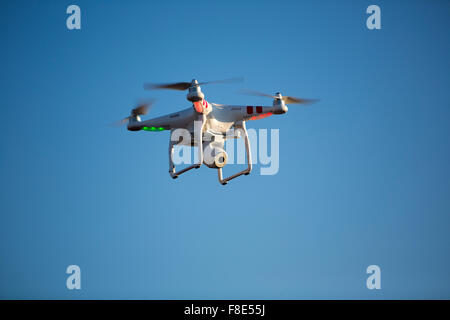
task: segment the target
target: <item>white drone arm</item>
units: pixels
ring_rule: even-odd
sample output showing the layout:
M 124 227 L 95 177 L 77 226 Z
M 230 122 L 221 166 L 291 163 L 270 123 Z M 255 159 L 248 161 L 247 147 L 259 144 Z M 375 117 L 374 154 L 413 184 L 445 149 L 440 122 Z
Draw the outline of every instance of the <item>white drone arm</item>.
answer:
M 145 130 L 148 131 L 160 131 L 186 127 L 189 123 L 193 122 L 197 115 L 197 114 L 192 107 L 187 109 L 167 115 L 150 119 L 144 121 L 140 121 L 139 117 L 134 117 L 130 118 L 128 125 L 128 130 L 133 131 Z
M 241 106 L 223 105 L 225 106 L 218 105 L 214 106 L 214 115 L 217 120 L 227 122 L 232 122 L 253 120 L 257 120 L 265 118 L 270 116 L 274 114 L 282 114 L 287 112 L 287 107 L 283 104 L 284 105 L 262 106 Z

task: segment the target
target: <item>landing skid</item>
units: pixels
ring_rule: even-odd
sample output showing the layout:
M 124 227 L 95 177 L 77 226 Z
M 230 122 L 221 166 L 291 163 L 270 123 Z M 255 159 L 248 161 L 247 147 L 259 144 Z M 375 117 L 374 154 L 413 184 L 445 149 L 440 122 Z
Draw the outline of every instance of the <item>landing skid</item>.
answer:
M 242 175 L 247 175 L 251 173 L 252 167 L 250 144 L 247 130 L 246 129 L 245 121 L 241 121 L 241 122 L 236 123 L 235 128 L 238 129 L 242 130 L 244 134 L 244 139 L 246 151 L 246 156 L 248 165 L 246 169 L 237 173 L 226 178 L 223 178 L 222 168 L 218 168 L 218 177 L 219 181 L 222 185 L 226 185 L 229 181 Z
M 169 146 L 169 172 L 170 176 L 174 179 L 178 178 L 178 176 L 190 170 L 195 168 L 196 169 L 200 168 L 203 162 L 203 130 L 205 123 L 205 116 L 204 115 L 200 116 L 202 122 L 200 130 L 200 136 L 197 142 L 198 144 L 198 162 L 192 165 L 177 172 L 176 169 L 175 164 L 174 164 L 172 159 L 174 151 L 174 146 L 178 143 L 171 140 L 170 139 Z

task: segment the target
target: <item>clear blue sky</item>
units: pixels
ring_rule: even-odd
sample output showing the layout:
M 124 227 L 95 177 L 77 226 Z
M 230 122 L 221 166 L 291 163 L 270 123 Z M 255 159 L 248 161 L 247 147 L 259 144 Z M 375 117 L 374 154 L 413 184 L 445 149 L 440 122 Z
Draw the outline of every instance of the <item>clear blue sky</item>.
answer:
M 78 298 L 211 299 L 252 298 L 257 299 L 450 298 L 450 150 L 450 41 L 450 2 L 443 1 L 151 1 L 1 1 L 0 95 L 2 122 L 0 126 L 0 298 Z M 249 123 L 249 128 L 280 128 L 280 172 L 273 176 L 261 176 L 257 165 L 253 173 L 221 186 L 214 171 L 205 167 L 172 180 L 168 175 L 167 152 L 169 133 L 133 132 L 108 126 L 112 121 L 125 117 L 138 98 L 151 96 L 159 98 L 153 116 L 189 107 L 183 92 L 144 92 L 143 82 L 188 81 L 194 77 L 204 81 L 244 75 L 245 84 L 204 87 L 208 101 L 233 104 L 271 104 L 270 100 L 235 94 L 241 87 L 322 100 L 308 108 L 292 107 L 286 115 Z M 82 30 L 69 32 L 66 27 L 66 7 L 78 3 L 82 12 Z M 72 263 L 81 266 L 82 290 L 67 291 L 65 268 Z M 382 290 L 367 290 L 365 269 L 373 263 L 382 267 Z M 371 31 L 366 28 L 366 9 L 371 3 L 381 6 L 382 30 Z

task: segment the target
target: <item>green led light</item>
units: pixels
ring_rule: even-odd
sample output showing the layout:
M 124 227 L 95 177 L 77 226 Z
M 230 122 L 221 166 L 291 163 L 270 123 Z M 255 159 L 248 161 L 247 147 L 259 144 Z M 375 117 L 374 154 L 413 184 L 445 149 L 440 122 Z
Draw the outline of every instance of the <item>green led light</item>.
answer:
M 142 127 L 142 130 L 149 131 L 163 131 L 166 130 L 162 127 Z

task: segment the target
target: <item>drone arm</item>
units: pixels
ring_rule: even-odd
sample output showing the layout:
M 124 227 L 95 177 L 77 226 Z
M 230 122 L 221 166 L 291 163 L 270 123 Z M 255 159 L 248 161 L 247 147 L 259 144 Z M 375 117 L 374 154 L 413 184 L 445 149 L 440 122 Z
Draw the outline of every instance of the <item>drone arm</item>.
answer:
M 277 113 L 277 108 L 273 106 L 225 106 L 222 110 L 226 109 L 229 115 L 225 117 L 230 117 L 231 121 L 236 121 L 234 122 L 240 121 L 257 120 L 265 118 Z
M 149 129 L 153 128 L 156 130 L 148 130 L 151 131 L 160 131 L 173 129 L 178 128 L 182 128 L 194 120 L 197 114 L 193 111 L 192 107 L 178 112 L 174 113 L 163 116 L 150 119 L 141 122 L 139 117 L 130 117 L 127 129 L 131 131 L 136 131 Z

